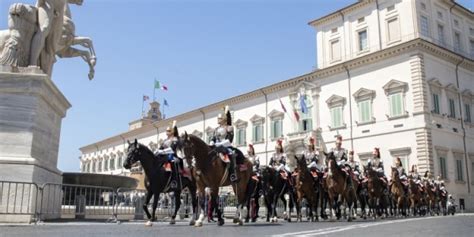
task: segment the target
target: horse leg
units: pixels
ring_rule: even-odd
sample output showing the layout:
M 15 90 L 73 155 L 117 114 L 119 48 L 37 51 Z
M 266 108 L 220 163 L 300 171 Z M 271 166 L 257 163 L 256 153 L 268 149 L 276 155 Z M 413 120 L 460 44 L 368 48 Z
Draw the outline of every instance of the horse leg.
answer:
M 175 203 L 175 209 L 170 221 L 170 224 L 174 224 L 176 223 L 175 218 L 176 220 L 177 212 L 179 211 L 181 204 L 181 193 L 179 190 L 177 193 L 176 191 L 174 195 Z
M 223 225 L 225 221 L 224 221 L 221 208 L 220 209 L 218 199 L 218 195 L 217 191 L 215 193 L 214 190 L 219 190 L 218 189 L 219 188 L 214 189 L 210 189 L 213 190 L 211 197 L 211 206 L 213 206 L 216 210 L 218 218 L 218 223 L 217 221 L 218 226 L 222 226 Z
M 201 227 L 204 219 L 205 218 L 205 214 L 203 214 L 208 212 L 205 209 L 205 203 L 204 192 L 203 190 L 199 190 L 198 192 L 197 190 L 197 201 L 199 205 L 199 208 L 197 209 L 200 209 L 199 217 L 195 223 L 195 227 Z
M 277 211 L 277 207 L 279 196 L 276 194 L 275 194 L 272 201 L 272 218 L 271 222 L 277 222 L 278 220 Z
M 259 197 L 258 195 L 252 200 L 254 200 L 252 208 L 253 210 L 252 218 L 251 220 L 252 222 L 256 222 L 256 219 L 257 221 L 260 206 L 259 203 Z
M 150 191 L 148 191 L 146 195 L 145 202 L 143 205 L 143 209 L 148 219 L 151 220 L 151 216 L 152 217 L 148 209 L 148 206 L 152 196 L 153 196 L 153 193 Z
M 59 52 L 57 52 L 57 55 L 61 58 L 68 58 L 81 57 L 89 66 L 89 72 L 88 76 L 91 81 L 94 76 L 95 72 L 95 71 L 93 63 L 95 64 L 95 62 L 91 62 L 91 56 L 90 52 L 69 47 L 64 49 Z
M 156 215 L 155 215 L 158 203 L 159 197 L 160 196 L 159 193 L 154 195 L 153 196 L 153 200 L 152 211 L 152 215 L 151 222 L 157 221 L 156 220 Z M 151 226 L 151 223 L 150 224 Z

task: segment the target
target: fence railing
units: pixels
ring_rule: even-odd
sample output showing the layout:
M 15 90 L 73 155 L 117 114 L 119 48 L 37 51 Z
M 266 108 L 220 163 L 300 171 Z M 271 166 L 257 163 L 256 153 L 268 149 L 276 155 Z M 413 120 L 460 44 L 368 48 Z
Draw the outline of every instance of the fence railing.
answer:
M 139 220 L 144 219 L 144 215 L 143 206 L 145 202 L 146 190 L 121 188 L 116 189 L 108 187 L 60 184 L 48 183 L 40 185 L 33 183 L 4 181 L 0 181 L 0 222 L 32 222 L 55 219 L 107 219 L 108 221 L 127 220 Z M 158 200 L 156 215 L 159 220 L 163 220 L 171 216 L 175 209 L 175 205 L 173 193 L 168 194 L 161 194 Z M 237 201 L 235 195 L 220 195 L 219 202 L 219 208 L 224 211 L 224 215 L 230 217 L 235 215 Z M 181 206 L 177 214 L 182 219 L 192 216 L 192 206 L 191 195 L 186 191 L 181 194 Z M 260 208 L 259 216 L 264 216 L 266 209 L 262 199 L 259 200 Z M 281 202 L 276 206 L 280 214 L 284 208 Z M 150 207 L 154 204 L 151 198 Z

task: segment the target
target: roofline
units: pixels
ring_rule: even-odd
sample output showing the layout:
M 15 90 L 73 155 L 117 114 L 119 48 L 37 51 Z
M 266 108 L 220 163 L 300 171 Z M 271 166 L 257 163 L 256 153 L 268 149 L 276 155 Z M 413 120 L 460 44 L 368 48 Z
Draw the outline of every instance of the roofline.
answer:
M 319 25 L 323 20 L 329 20 L 329 18 L 331 18 L 341 14 L 343 11 L 347 11 L 354 7 L 364 4 L 369 3 L 375 1 L 373 0 L 359 0 L 359 1 L 333 12 L 326 15 L 318 18 L 309 22 L 308 21 L 308 25 L 315 26 Z M 464 12 L 468 15 L 472 17 L 474 14 L 474 12 L 454 0 L 446 0 L 448 1 L 455 6 L 457 6 L 460 11 Z

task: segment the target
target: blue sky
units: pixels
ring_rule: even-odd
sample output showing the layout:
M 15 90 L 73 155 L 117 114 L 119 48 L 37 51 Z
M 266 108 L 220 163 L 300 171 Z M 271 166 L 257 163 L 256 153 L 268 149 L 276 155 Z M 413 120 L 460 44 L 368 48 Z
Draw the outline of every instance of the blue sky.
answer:
M 140 118 L 143 93 L 152 97 L 154 77 L 169 87 L 169 92 L 156 94 L 160 100 L 165 97 L 170 105 L 165 111 L 168 117 L 264 86 L 309 72 L 316 63 L 315 31 L 306 23 L 355 2 L 355 0 L 130 0 L 85 0 L 82 7 L 71 7 L 77 35 L 93 37 L 98 58 L 95 78 L 92 82 L 87 79 L 88 66 L 80 59 L 59 59 L 54 68 L 53 80 L 73 106 L 68 112 L 62 124 L 59 158 L 59 168 L 64 171 L 79 171 L 78 148 L 128 130 L 128 122 Z M 0 29 L 6 29 L 8 6 L 15 2 L 35 3 L 31 0 L 0 0 Z M 474 0 L 457 1 L 474 10 Z

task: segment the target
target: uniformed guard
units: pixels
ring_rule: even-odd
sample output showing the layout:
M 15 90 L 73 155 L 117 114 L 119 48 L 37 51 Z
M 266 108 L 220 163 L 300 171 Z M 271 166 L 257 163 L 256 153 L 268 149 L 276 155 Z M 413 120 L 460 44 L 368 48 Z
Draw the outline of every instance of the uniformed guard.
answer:
M 161 155 L 165 154 L 168 155 L 168 163 L 167 161 L 165 165 L 165 169 L 168 173 L 172 171 L 171 167 L 171 163 L 174 162 L 175 158 L 175 153 L 176 145 L 178 141 L 178 135 L 179 137 L 178 130 L 176 125 L 176 121 L 173 121 L 166 129 L 166 135 L 167 137 L 163 142 L 158 150 L 155 154 L 157 155 Z
M 271 158 L 270 161 L 269 165 L 275 169 L 278 172 L 282 174 L 284 178 L 288 177 L 290 171 L 286 161 L 287 160 L 286 155 L 283 150 L 282 142 L 284 142 L 280 139 L 278 139 L 275 148 L 275 152 Z
M 253 169 L 253 173 L 254 171 L 258 178 L 259 175 L 260 177 L 259 170 L 260 162 L 259 157 L 255 154 L 255 150 L 253 145 L 249 143 L 247 151 L 247 156 L 248 160 L 252 163 Z
M 232 144 L 234 136 L 233 126 L 232 125 L 232 119 L 230 111 L 228 106 L 225 106 L 224 110 L 224 114 L 218 114 L 218 124 L 219 126 L 215 129 L 213 137 L 211 141 L 210 145 L 216 147 L 216 150 L 219 154 L 223 162 L 225 162 L 228 166 L 230 177 L 231 182 L 237 182 L 238 180 L 237 172 L 236 167 L 236 154 L 233 150 Z
M 316 150 L 315 143 L 315 139 L 312 137 L 310 137 L 309 140 L 308 148 L 304 153 L 305 158 L 308 165 L 307 166 L 311 171 L 320 170 L 321 170 L 321 166 L 319 164 L 319 151 Z

